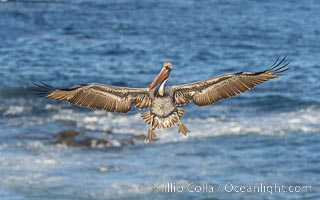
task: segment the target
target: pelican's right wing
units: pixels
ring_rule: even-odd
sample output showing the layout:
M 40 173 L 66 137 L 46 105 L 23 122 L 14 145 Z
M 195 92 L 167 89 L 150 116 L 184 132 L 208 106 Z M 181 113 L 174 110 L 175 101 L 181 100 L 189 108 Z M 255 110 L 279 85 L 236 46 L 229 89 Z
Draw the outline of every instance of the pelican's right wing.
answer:
M 264 82 L 277 77 L 283 72 L 287 70 L 288 63 L 282 66 L 281 65 L 285 58 L 278 62 L 279 58 L 269 69 L 261 72 L 242 72 L 230 74 L 214 77 L 210 79 L 196 82 L 189 84 L 175 86 L 171 86 L 175 102 L 178 105 L 184 104 L 190 102 L 192 99 L 196 105 L 201 106 L 205 106 L 216 102 L 224 98 L 225 99 L 247 91 L 253 88 L 257 85 Z
M 132 104 L 141 109 L 146 108 L 150 106 L 150 98 L 149 93 L 146 88 L 132 88 L 118 87 L 92 83 L 73 87 L 66 89 L 57 89 L 45 84 L 34 84 L 38 87 L 36 91 L 39 95 L 47 98 L 51 98 L 57 100 L 66 100 L 72 104 L 95 109 L 103 109 L 110 112 L 115 112 L 124 113 L 128 112 L 131 108 Z

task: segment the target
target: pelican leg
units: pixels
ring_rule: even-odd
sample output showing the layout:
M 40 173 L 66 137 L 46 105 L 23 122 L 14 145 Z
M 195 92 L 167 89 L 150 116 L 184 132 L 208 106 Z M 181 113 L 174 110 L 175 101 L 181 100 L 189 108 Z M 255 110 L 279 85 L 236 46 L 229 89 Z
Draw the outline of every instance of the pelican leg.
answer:
M 146 139 L 146 140 L 150 142 L 154 139 L 156 138 L 156 133 L 155 135 L 153 126 L 154 116 L 151 116 L 151 119 L 149 128 L 148 135 Z
M 178 124 L 179 130 L 178 128 L 178 133 L 181 133 L 185 135 L 186 136 L 188 132 L 190 132 L 186 126 L 182 123 L 179 116 L 177 112 L 175 113 L 178 120 Z

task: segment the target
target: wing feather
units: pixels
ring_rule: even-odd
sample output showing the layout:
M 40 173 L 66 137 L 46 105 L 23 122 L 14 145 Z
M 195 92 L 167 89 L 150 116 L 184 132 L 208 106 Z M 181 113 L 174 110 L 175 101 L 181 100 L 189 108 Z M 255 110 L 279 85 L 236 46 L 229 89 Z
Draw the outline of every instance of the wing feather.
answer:
M 115 112 L 126 113 L 131 109 L 131 105 L 135 105 L 137 107 L 141 109 L 146 108 L 150 106 L 150 99 L 149 92 L 144 88 L 133 88 L 117 87 L 99 84 L 91 84 L 81 85 L 66 89 L 60 89 L 54 88 L 46 84 L 43 83 L 34 85 L 38 87 L 35 90 L 39 95 L 48 98 L 50 98 L 61 101 L 62 100 L 66 100 L 72 104 L 95 109 L 103 109 L 110 112 Z
M 268 69 L 264 71 L 260 72 L 242 72 L 224 75 L 212 78 L 207 80 L 195 82 L 190 84 L 180 85 L 176 86 L 172 86 L 172 90 L 174 97 L 175 102 L 178 106 L 189 102 L 193 100 L 196 105 L 201 106 L 205 106 L 216 102 L 222 99 L 225 99 L 247 91 L 253 88 L 257 85 L 264 82 L 279 76 L 288 69 L 288 64 L 281 65 L 286 57 L 279 61 L 279 59 Z

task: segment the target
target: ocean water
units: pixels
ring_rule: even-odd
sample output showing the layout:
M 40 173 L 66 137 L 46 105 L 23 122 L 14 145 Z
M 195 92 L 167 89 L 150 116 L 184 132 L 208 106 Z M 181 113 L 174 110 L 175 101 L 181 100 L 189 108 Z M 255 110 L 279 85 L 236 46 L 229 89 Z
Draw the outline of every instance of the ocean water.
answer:
M 12 1 L 0 1 L 0 200 L 55 199 L 241 199 L 320 199 L 320 193 L 320 39 L 320 2 L 315 0 L 263 1 L 188 0 L 184 1 L 128 0 L 106 1 L 100 0 Z M 158 140 L 148 143 L 141 139 L 141 134 L 147 134 L 148 127 L 140 117 L 140 110 L 134 109 L 125 115 L 76 107 L 66 103 L 37 97 L 32 94 L 33 83 L 44 82 L 57 87 L 66 87 L 91 82 L 130 87 L 147 87 L 159 70 L 163 62 L 168 60 L 173 62 L 173 70 L 167 84 L 171 85 L 187 83 L 222 74 L 243 71 L 260 71 L 266 69 L 279 57 L 286 56 L 291 68 L 283 76 L 258 86 L 251 91 L 206 107 L 198 107 L 192 103 L 185 106 L 186 110 L 183 121 L 191 131 L 186 137 L 177 133 L 177 128 L 157 131 Z M 58 141 L 56 134 L 70 129 L 84 133 L 75 138 L 81 145 L 52 144 Z M 260 190 L 250 191 L 256 185 Z M 98 140 L 106 142 L 99 145 Z

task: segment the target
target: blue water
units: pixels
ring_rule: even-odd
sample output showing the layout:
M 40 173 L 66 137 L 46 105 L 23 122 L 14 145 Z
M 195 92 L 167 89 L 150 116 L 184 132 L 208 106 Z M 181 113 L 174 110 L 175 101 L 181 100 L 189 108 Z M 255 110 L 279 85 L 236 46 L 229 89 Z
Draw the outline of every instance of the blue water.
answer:
M 296 0 L 286 1 L 269 0 L 265 1 L 186 0 L 172 1 L 123 0 L 117 1 L 89 0 L 59 1 L 0 1 L 0 196 L 1 200 L 48 199 L 262 199 L 320 199 L 320 91 L 320 2 L 315 0 L 300 1 Z M 137 139 L 138 135 L 147 133 L 147 126 L 140 117 L 139 112 L 136 108 L 126 115 L 96 111 L 37 97 L 31 94 L 32 83 L 42 81 L 57 87 L 67 87 L 83 83 L 94 82 L 127 87 L 147 87 L 159 70 L 164 61 L 172 61 L 174 68 L 167 84 L 181 84 L 208 78 L 220 74 L 243 71 L 258 71 L 266 69 L 280 56 L 287 56 L 291 68 L 283 76 L 261 85 L 249 92 L 210 106 L 200 108 L 192 104 L 187 105 L 183 121 L 191 131 L 187 137 L 177 133 L 177 128 L 157 131 L 158 140 L 150 143 Z M 53 135 L 67 129 L 82 130 L 87 137 L 109 140 L 108 146 L 75 147 L 49 144 L 57 139 Z M 259 185 L 310 186 L 312 192 L 228 192 L 224 186 L 242 186 Z M 201 185 L 205 183 L 214 187 L 214 192 L 197 192 L 187 191 L 187 185 Z M 164 186 L 170 183 L 183 187 L 183 193 L 153 189 L 154 184 Z

